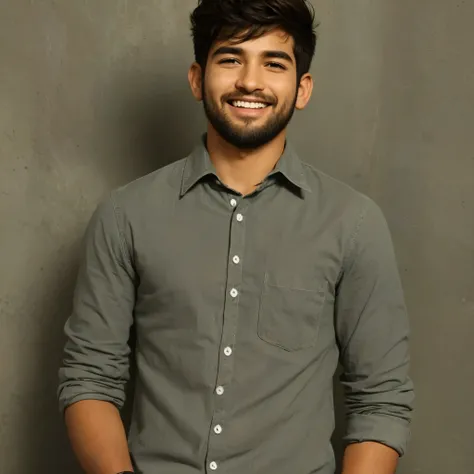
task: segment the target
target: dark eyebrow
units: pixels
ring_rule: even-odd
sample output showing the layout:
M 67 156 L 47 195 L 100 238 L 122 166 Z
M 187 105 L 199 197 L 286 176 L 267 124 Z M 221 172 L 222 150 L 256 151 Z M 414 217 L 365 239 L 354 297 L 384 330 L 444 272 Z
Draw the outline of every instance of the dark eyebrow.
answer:
M 266 58 L 271 59 L 282 59 L 287 61 L 291 63 L 293 63 L 293 61 L 290 55 L 283 51 L 265 51 L 263 56 Z
M 229 54 L 234 55 L 243 55 L 243 49 L 238 47 L 226 46 L 222 46 L 217 49 L 212 55 L 214 57 L 221 55 Z M 287 53 L 283 51 L 276 50 L 274 51 L 266 51 L 263 53 L 263 57 L 269 59 L 282 59 L 288 61 L 289 63 L 293 63 L 291 56 Z
M 227 46 L 222 46 L 217 49 L 211 56 L 215 57 L 219 55 L 229 54 L 234 55 L 240 55 L 244 52 L 242 48 Z

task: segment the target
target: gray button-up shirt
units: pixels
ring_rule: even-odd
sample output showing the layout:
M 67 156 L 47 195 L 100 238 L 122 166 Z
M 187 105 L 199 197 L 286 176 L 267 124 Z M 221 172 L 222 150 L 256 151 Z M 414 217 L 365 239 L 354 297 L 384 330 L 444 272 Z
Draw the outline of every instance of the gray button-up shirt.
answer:
M 220 472 L 231 474 L 333 474 L 334 458 L 330 442 L 334 424 L 332 380 L 339 360 L 342 365 L 347 408 L 347 442 L 378 441 L 404 454 L 412 411 L 413 389 L 409 376 L 408 321 L 389 231 L 381 211 L 373 201 L 302 162 L 288 144 L 276 167 L 253 193 L 244 197 L 219 181 L 203 141 L 190 156 L 115 190 L 99 205 L 88 226 L 83 259 L 78 278 L 73 310 L 65 329 L 68 340 L 60 376 L 59 398 L 62 409 L 79 400 L 93 399 L 110 401 L 120 408 L 124 402 L 124 388 L 129 376 L 129 330 L 135 324 L 137 377 L 134 409 L 128 444 L 138 471 L 147 474 L 190 474 Z

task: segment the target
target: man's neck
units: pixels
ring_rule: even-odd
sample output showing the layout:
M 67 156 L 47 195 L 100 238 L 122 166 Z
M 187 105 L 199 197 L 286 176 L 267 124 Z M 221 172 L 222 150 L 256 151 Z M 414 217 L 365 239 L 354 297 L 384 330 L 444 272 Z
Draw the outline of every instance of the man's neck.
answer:
M 242 150 L 231 145 L 218 135 L 216 131 L 209 127 L 206 146 L 212 162 L 219 178 L 226 186 L 239 192 L 243 195 L 251 194 L 274 168 L 283 153 L 285 145 L 286 133 L 283 132 L 269 143 L 255 150 Z

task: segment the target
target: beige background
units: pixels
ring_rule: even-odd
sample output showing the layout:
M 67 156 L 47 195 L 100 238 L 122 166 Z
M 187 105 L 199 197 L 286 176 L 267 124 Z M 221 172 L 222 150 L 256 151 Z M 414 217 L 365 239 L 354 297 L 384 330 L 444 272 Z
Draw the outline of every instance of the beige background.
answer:
M 186 83 L 187 68 L 193 58 L 187 18 L 196 0 L 114 0 L 62 2 L 51 0 L 0 0 L 0 473 L 76 473 L 57 408 L 55 392 L 63 339 L 61 330 L 68 315 L 78 260 L 78 247 L 85 225 L 98 200 L 110 189 L 189 153 L 205 124 L 200 105 L 194 103 Z M 313 68 L 317 86 L 311 106 L 295 118 L 290 133 L 303 159 L 375 198 L 385 212 L 393 234 L 412 322 L 413 377 L 417 387 L 417 410 L 410 449 L 399 470 L 401 474 L 471 474 L 474 468 L 474 366 L 471 355 L 474 330 L 474 8 L 473 0 L 313 0 L 321 23 L 319 47 Z

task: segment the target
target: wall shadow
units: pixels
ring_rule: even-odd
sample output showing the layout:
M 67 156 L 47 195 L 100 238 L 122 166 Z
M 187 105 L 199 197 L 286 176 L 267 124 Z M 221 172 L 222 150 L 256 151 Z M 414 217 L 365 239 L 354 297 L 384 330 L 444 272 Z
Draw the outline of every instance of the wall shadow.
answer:
M 177 80 L 178 73 L 172 75 L 158 78 L 152 75 L 142 78 L 138 85 L 134 75 L 122 75 L 106 98 L 107 106 L 106 120 L 111 124 L 110 131 L 111 135 L 106 139 L 102 169 L 106 181 L 110 167 L 117 166 L 116 159 L 118 153 L 125 182 L 140 177 L 188 155 L 205 129 L 205 121 L 201 106 L 192 97 L 186 77 Z
M 39 333 L 35 334 L 36 359 L 32 362 L 23 359 L 19 369 L 23 374 L 28 373 L 28 386 L 22 395 L 28 401 L 28 405 L 17 419 L 17 434 L 19 438 L 16 445 L 22 447 L 22 455 L 17 474 L 44 473 L 49 472 L 75 474 L 80 472 L 73 458 L 72 451 L 67 440 L 65 428 L 59 410 L 56 394 L 58 383 L 58 370 L 61 363 L 64 344 L 63 328 L 67 316 L 71 311 L 74 286 L 79 262 L 78 257 L 80 245 L 80 238 L 69 246 L 59 246 L 57 257 L 42 269 L 43 278 L 41 282 L 43 290 L 41 298 L 34 310 L 34 319 L 41 322 Z M 33 366 L 34 372 L 30 373 Z
M 73 236 L 74 243 L 57 246 L 70 249 L 59 252 L 58 259 L 43 269 L 44 278 L 40 284 L 45 289 L 37 307 L 37 319 L 45 322 L 41 326 L 35 364 L 37 369 L 28 382 L 27 392 L 31 395 L 31 406 L 18 421 L 18 445 L 24 447 L 24 454 L 18 474 L 30 474 L 34 472 L 75 474 L 80 472 L 69 444 L 57 401 L 58 371 L 61 364 L 65 339 L 63 332 L 64 325 L 71 311 L 73 294 L 79 263 L 82 235 Z M 151 80 L 138 91 L 127 82 L 133 78 L 122 76 L 118 82 L 112 86 L 107 101 L 109 123 L 107 127 L 111 136 L 93 137 L 102 143 L 105 151 L 113 141 L 113 150 L 123 150 L 111 158 L 105 155 L 98 167 L 103 173 L 105 182 L 109 183 L 109 190 L 118 184 L 109 180 L 118 178 L 123 184 L 187 155 L 191 150 L 200 134 L 203 122 L 199 118 L 199 108 L 195 108 L 195 114 L 189 112 L 190 104 L 182 98 L 184 94 L 189 94 L 186 83 L 154 84 Z M 133 401 L 135 371 L 134 357 L 131 361 L 131 380 L 127 387 L 128 398 L 123 413 L 124 424 L 128 427 Z M 111 173 L 111 166 L 123 168 L 119 171 Z M 130 343 L 134 346 L 134 330 L 132 329 Z

